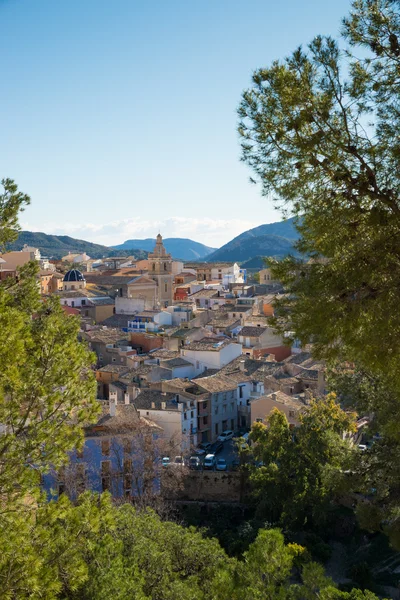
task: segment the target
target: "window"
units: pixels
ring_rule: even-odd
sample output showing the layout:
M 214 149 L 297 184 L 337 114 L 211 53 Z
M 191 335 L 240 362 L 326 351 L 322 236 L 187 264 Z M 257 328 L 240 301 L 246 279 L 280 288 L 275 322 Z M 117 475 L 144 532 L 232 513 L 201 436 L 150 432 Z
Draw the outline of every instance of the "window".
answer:
M 116 358 L 114 356 L 112 359 L 112 362 L 116 362 Z
M 219 427 L 218 423 L 216 424 L 215 425 L 215 434 L 218 435 L 219 431 Z
M 110 441 L 108 440 L 103 440 L 101 441 L 101 445 L 102 455 L 105 456 L 110 456 Z
M 132 448 L 132 442 L 129 438 L 125 438 L 124 440 L 123 438 L 123 449 L 125 454 L 127 454 L 131 452 Z
M 86 304 L 86 300 L 84 299 L 83 298 L 81 304 L 84 305 Z
M 130 491 L 132 487 L 132 459 L 124 459 L 123 465 L 124 477 L 124 488 L 125 492 Z
M 195 418 L 194 417 L 194 411 L 191 411 L 191 419 Z
M 164 263 L 164 271 L 167 271 L 167 263 Z
M 218 415 L 219 410 L 218 406 L 216 406 L 214 411 L 215 415 Z
M 203 425 L 208 425 L 208 418 L 209 417 L 205 416 L 203 418 Z
M 86 487 L 86 465 L 83 463 L 81 463 L 77 465 L 76 477 L 76 489 L 79 494 L 84 492 Z
M 294 417 L 296 416 L 296 412 L 293 410 L 289 410 L 289 417 L 295 418 Z
M 222 407 L 222 411 L 224 415 L 225 414 L 227 410 L 227 406 L 225 403 Z
M 111 461 L 102 461 L 101 464 L 101 478 L 102 490 L 105 491 L 110 489 L 111 479 Z
M 71 285 L 71 289 L 74 290 L 75 290 L 75 285 Z
M 256 422 L 258 423 L 262 423 L 262 418 L 256 418 Z
M 73 300 L 71 303 L 72 308 L 73 307 L 74 307 L 75 304 Z
M 208 406 L 208 403 L 207 402 L 203 402 L 202 407 L 203 410 L 206 410 Z
M 240 386 L 239 389 L 239 398 L 243 398 L 243 386 Z
M 235 420 L 233 419 L 231 419 L 231 426 L 232 432 L 235 428 Z
M 234 404 L 235 403 L 231 402 L 230 407 L 231 412 L 235 411 L 234 410 Z
M 222 429 L 223 431 L 227 430 L 228 426 L 228 424 L 227 426 L 228 422 L 227 420 L 223 420 L 222 423 Z
M 165 292 L 169 291 L 168 290 L 168 285 L 169 284 L 165 283 Z
M 187 420 L 187 413 L 185 412 L 183 413 L 184 419 L 185 420 Z

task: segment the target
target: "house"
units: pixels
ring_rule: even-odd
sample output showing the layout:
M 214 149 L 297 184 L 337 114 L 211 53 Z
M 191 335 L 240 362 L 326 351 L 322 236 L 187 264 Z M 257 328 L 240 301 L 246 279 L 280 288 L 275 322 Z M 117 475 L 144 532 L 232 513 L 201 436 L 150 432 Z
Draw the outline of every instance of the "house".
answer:
M 104 322 L 108 318 L 114 314 L 115 307 L 115 303 L 114 299 L 107 296 L 102 297 L 96 297 L 88 298 L 84 305 L 82 306 L 81 311 L 82 316 L 89 317 L 95 324 Z
M 176 394 L 149 389 L 143 389 L 133 401 L 134 405 L 140 416 L 147 418 L 157 424 L 162 428 L 164 436 L 170 440 L 176 441 L 176 454 L 183 452 L 189 451 L 193 446 L 197 446 L 197 404 L 190 398 L 188 398 L 181 394 Z
M 181 348 L 181 356 L 190 362 L 195 365 L 198 374 L 202 373 L 207 369 L 220 369 L 239 356 L 242 352 L 242 348 L 241 344 L 235 342 L 229 338 L 209 337 L 205 337 L 197 341 L 193 341 Z
M 211 416 L 211 394 L 202 389 L 198 386 L 196 382 L 181 378 L 176 378 L 169 381 L 164 380 L 160 383 L 162 392 L 171 392 L 175 394 L 182 395 L 196 403 L 197 409 L 197 442 L 208 442 L 212 440 Z
M 128 357 L 132 354 L 136 354 L 130 343 L 128 333 L 116 328 L 101 327 L 82 332 L 82 338 L 86 340 L 89 344 L 90 349 L 96 353 L 98 361 L 98 368 L 106 365 L 115 363 L 119 365 L 126 366 Z
M 221 282 L 226 288 L 231 283 L 243 283 L 244 279 L 244 274 L 237 263 L 185 263 L 185 268 L 193 269 L 196 271 L 197 279 L 200 281 L 209 281 L 216 280 Z
M 273 393 L 250 399 L 251 419 L 251 423 L 258 422 L 266 423 L 267 418 L 274 409 L 277 409 L 285 414 L 290 426 L 293 427 L 299 425 L 299 416 L 301 412 L 305 408 L 305 404 L 299 399 L 279 391 L 273 392 Z
M 127 367 L 112 363 L 98 368 L 95 373 L 97 382 L 97 397 L 100 399 L 108 399 L 109 395 L 110 388 L 110 384 L 117 381 L 121 375 L 127 372 Z
M 243 344 L 243 352 L 247 355 L 256 358 L 260 358 L 265 355 L 274 355 L 276 360 L 280 361 L 290 356 L 291 350 L 289 346 L 285 345 L 281 336 L 275 334 L 274 329 L 260 325 L 250 326 L 245 325 L 238 333 L 238 342 Z
M 188 299 L 195 303 L 196 307 L 203 309 L 214 307 L 219 307 L 226 303 L 226 299 L 221 293 L 221 292 L 212 288 L 204 288 L 195 292 L 188 297 Z
M 179 356 L 175 358 L 164 360 L 158 360 L 158 364 L 153 366 L 152 377 L 152 381 L 171 380 L 177 378 L 192 378 L 197 374 L 193 364 Z
M 237 383 L 228 377 L 219 373 L 210 376 L 200 377 L 194 380 L 200 389 L 210 394 L 209 420 L 210 422 L 210 433 L 208 441 L 215 441 L 222 432 L 229 429 L 236 431 L 238 421 L 237 398 Z
M 159 336 L 143 331 L 130 331 L 129 333 L 130 345 L 135 348 L 138 354 L 146 354 L 151 351 L 163 347 L 163 338 Z
M 276 284 L 280 285 L 280 284 L 279 280 L 274 279 L 270 268 L 264 268 L 259 271 L 259 283 L 262 284 L 272 285 Z
M 43 488 L 47 493 L 49 498 L 57 498 L 63 493 L 67 494 L 72 500 L 76 500 L 79 494 L 86 490 L 90 490 L 100 493 L 108 490 L 115 499 L 138 497 L 147 492 L 158 493 L 160 472 L 158 468 L 163 452 L 160 442 L 162 429 L 148 419 L 142 418 L 132 404 L 119 404 L 113 395 L 109 402 L 102 402 L 102 416 L 95 424 L 85 428 L 84 446 L 81 451 L 74 450 L 70 455 L 70 463 L 58 471 L 54 469 L 43 476 Z
M 55 292 L 59 291 L 63 289 L 63 280 L 64 276 L 60 273 L 47 269 L 41 269 L 39 272 L 40 290 L 41 294 L 51 294 Z

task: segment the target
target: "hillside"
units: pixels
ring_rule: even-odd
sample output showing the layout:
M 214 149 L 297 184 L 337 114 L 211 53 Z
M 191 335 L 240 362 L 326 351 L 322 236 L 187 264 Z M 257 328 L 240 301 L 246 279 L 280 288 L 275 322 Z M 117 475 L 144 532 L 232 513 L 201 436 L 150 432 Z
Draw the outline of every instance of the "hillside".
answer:
M 90 242 L 73 238 L 68 236 L 49 235 L 44 233 L 38 232 L 21 231 L 16 242 L 8 245 L 7 250 L 21 250 L 24 244 L 38 248 L 43 256 L 58 259 L 68 254 L 68 252 L 75 253 L 81 253 L 85 252 L 92 258 L 100 258 L 120 254 L 111 248 Z M 148 253 L 142 252 L 130 252 L 138 258 L 146 258 Z M 129 253 L 123 252 L 124 255 Z
M 211 254 L 207 256 L 207 261 L 234 261 L 243 262 L 252 260 L 251 266 L 253 266 L 253 259 L 259 258 L 256 262 L 257 266 L 262 264 L 261 257 L 267 256 L 282 257 L 290 253 L 296 253 L 293 248 L 294 242 L 298 239 L 299 235 L 294 226 L 294 219 L 288 219 L 288 220 L 275 223 L 262 225 L 244 232 Z
M 167 252 L 171 254 L 173 258 L 188 261 L 198 260 L 203 259 L 211 253 L 215 251 L 216 249 L 186 238 L 165 238 L 163 242 Z M 135 239 L 127 240 L 122 244 L 114 246 L 114 249 L 119 250 L 141 249 L 149 252 L 153 251 L 155 244 L 155 239 L 151 238 L 145 239 Z

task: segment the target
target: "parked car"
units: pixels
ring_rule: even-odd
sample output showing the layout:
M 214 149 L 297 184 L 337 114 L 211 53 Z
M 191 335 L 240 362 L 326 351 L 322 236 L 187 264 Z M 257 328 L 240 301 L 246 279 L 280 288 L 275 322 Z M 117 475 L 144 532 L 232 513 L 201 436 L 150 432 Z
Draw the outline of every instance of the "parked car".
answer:
M 162 467 L 167 467 L 170 463 L 170 458 L 168 457 L 163 457 L 162 460 Z
M 218 440 L 215 444 L 213 451 L 215 455 L 222 451 L 224 447 L 222 442 L 218 442 Z
M 201 467 L 201 461 L 199 457 L 197 456 L 191 456 L 189 459 L 189 468 L 195 470 L 199 470 Z
M 367 450 L 367 445 L 363 444 L 359 444 L 358 447 L 360 451 L 364 451 Z
M 204 443 L 199 444 L 198 448 L 195 450 L 195 454 L 202 455 L 209 453 L 209 451 L 211 447 L 212 444 L 208 442 L 204 442 Z
M 229 440 L 233 438 L 234 432 L 231 430 L 227 430 L 223 432 L 218 436 L 217 440 L 223 442 L 227 440 Z
M 223 458 L 219 458 L 216 463 L 216 470 L 219 471 L 223 471 L 227 470 L 227 464 L 225 459 Z
M 173 463 L 176 465 L 180 466 L 184 466 L 185 464 L 184 458 L 181 456 L 175 456 Z
M 204 468 L 207 469 L 212 469 L 214 468 L 216 463 L 216 459 L 214 454 L 207 454 L 204 461 Z

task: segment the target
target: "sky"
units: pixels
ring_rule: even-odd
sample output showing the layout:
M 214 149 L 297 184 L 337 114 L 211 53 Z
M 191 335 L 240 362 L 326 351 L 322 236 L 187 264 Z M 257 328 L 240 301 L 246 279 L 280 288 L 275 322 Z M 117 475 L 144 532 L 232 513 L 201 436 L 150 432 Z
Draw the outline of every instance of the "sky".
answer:
M 155 237 L 160 230 L 164 237 L 187 237 L 217 248 L 248 228 L 282 219 L 270 200 L 261 196 L 259 187 L 249 184 L 250 170 L 241 162 L 236 113 L 242 91 L 250 86 L 253 71 L 287 55 L 300 44 L 306 45 L 316 34 L 337 35 L 341 18 L 349 12 L 350 0 L 245 0 L 43 0 L 0 0 L 0 69 L 2 81 L 0 103 L 0 176 L 14 179 L 22 191 L 31 195 L 32 203 L 20 218 L 23 229 L 71 236 L 107 245 L 117 244 L 132 238 Z

